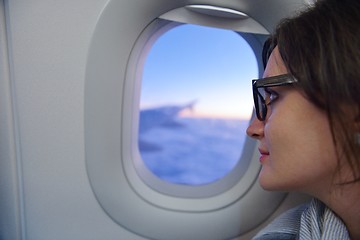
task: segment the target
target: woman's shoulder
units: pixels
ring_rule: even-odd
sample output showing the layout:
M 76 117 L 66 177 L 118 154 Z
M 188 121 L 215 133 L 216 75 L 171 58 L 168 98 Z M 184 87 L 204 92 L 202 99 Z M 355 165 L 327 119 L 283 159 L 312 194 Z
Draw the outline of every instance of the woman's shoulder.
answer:
M 300 205 L 289 210 L 285 212 L 278 217 L 274 220 L 257 234 L 252 240 L 269 240 L 273 239 L 280 240 L 296 240 L 299 233 L 302 213 L 309 207 L 309 203 L 304 204 Z
M 300 205 L 285 212 L 273 221 L 256 235 L 252 240 L 285 240 L 308 239 L 336 239 L 349 240 L 350 238 L 345 225 L 339 217 L 329 208 L 324 203 L 314 198 L 311 202 Z

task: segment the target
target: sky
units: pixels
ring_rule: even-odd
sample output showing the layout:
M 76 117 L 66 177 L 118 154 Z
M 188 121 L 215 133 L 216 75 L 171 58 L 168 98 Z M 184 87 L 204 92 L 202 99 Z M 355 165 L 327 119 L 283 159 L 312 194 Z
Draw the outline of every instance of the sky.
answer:
M 253 108 L 251 84 L 252 79 L 258 78 L 258 69 L 255 56 L 247 42 L 238 34 L 233 31 L 187 24 L 183 24 L 170 30 L 159 37 L 150 50 L 145 61 L 142 81 L 140 107 L 147 108 L 168 105 L 183 105 L 195 100 L 196 104 L 192 112 L 188 112 L 186 116 L 197 117 L 230 118 L 249 119 Z

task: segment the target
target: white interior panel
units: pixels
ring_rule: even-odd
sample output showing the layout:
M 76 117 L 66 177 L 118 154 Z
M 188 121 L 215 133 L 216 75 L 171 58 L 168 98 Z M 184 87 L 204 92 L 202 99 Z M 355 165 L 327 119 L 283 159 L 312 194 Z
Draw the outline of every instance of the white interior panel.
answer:
M 79 0 L 75 1 L 37 0 L 0 0 L 0 211 L 0 238 L 5 240 L 92 239 L 129 239 L 133 240 L 148 239 L 249 239 L 251 229 L 261 224 L 282 203 L 278 209 L 277 214 L 296 202 L 302 201 L 302 196 L 290 195 L 282 202 L 284 193 L 265 193 L 256 182 L 256 172 L 260 171 L 257 160 L 252 161 L 247 181 L 234 182 L 233 187 L 211 196 L 192 197 L 179 197 L 156 191 L 143 182 L 134 170 L 133 159 L 137 157 L 132 150 L 131 135 L 133 109 L 135 101 L 130 90 L 136 90 L 136 74 L 133 69 L 140 53 L 136 44 L 144 32 L 159 16 L 191 4 L 206 4 L 232 9 L 246 13 L 264 29 L 269 31 L 281 17 L 299 8 L 301 0 L 275 0 L 271 1 L 255 0 L 244 1 L 232 0 L 223 1 L 213 0 Z M 256 149 L 249 149 L 249 153 L 256 160 Z M 198 19 L 204 19 L 195 13 L 191 13 Z M 247 234 L 240 238 L 238 234 Z

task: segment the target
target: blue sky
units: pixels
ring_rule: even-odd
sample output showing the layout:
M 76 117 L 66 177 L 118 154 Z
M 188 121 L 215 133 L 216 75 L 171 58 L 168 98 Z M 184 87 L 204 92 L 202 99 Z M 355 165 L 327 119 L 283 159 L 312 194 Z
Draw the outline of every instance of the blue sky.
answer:
M 250 47 L 240 35 L 232 31 L 186 24 L 173 28 L 158 38 L 148 54 L 144 67 L 141 95 L 141 108 L 178 104 L 182 105 L 197 99 L 193 114 L 194 117 L 248 118 L 252 111 L 251 79 L 258 78 L 258 70 L 255 57 Z

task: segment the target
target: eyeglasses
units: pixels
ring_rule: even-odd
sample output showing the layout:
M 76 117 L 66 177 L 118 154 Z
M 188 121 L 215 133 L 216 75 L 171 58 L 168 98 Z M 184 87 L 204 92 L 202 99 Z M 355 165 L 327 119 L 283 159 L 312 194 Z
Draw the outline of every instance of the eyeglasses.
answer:
M 257 118 L 261 121 L 263 121 L 266 119 L 267 109 L 267 104 L 265 98 L 266 100 L 266 87 L 283 86 L 292 84 L 298 82 L 296 78 L 290 74 L 283 74 L 285 75 L 281 75 L 265 78 L 254 80 L 252 80 L 252 85 L 254 102 L 256 113 Z

